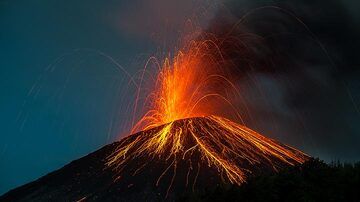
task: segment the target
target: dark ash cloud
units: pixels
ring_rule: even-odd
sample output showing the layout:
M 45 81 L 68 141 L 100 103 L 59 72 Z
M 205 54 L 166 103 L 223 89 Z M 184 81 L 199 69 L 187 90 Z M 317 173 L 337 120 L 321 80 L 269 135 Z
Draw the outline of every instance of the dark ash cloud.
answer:
M 360 42 L 359 38 L 360 34 L 359 18 L 351 7 L 357 6 L 355 2 L 325 1 L 315 0 L 310 2 L 304 1 L 231 1 L 224 4 L 225 9 L 219 11 L 208 31 L 217 33 L 220 37 L 225 35 L 224 30 L 231 30 L 234 23 L 240 20 L 240 24 L 232 33 L 243 40 L 250 48 L 240 54 L 229 54 L 227 58 L 236 62 L 236 71 L 239 76 L 238 81 L 242 94 L 246 99 L 245 103 L 239 103 L 248 107 L 251 115 L 244 113 L 248 125 L 267 135 L 300 148 L 313 155 L 328 160 L 338 159 L 351 161 L 360 159 L 360 116 L 359 112 L 360 100 L 360 59 L 357 55 Z M 236 52 L 240 47 L 226 48 L 229 53 Z

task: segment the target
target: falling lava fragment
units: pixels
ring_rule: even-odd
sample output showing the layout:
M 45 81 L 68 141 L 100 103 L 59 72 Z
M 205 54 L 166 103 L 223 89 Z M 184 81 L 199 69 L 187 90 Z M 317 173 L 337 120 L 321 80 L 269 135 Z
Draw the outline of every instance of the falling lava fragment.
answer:
M 26 201 L 31 200 L 36 201 L 57 200 L 61 201 L 94 200 L 108 201 L 119 200 L 136 201 L 166 199 L 172 200 L 186 192 L 217 186 L 223 183 L 229 183 L 241 185 L 250 176 L 266 172 L 277 172 L 286 167 L 302 163 L 310 157 L 295 149 L 265 137 L 245 127 L 226 119 L 214 116 L 207 116 L 178 120 L 161 126 L 131 135 L 118 142 L 108 145 L 93 153 L 74 161 L 60 169 L 49 174 L 35 181 L 15 189 L 0 197 L 0 201 Z

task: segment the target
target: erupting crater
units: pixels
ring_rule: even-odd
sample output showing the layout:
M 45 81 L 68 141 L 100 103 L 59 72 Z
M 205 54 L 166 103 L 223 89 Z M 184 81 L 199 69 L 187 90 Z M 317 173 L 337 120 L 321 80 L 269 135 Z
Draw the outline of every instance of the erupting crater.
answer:
M 106 146 L 99 150 L 69 164 L 57 171 L 51 173 L 33 182 L 13 190 L 0 197 L 0 201 L 47 201 L 55 199 L 61 201 L 93 200 L 106 201 L 150 201 L 167 199 L 174 200 L 185 193 L 197 190 L 211 189 L 222 184 L 242 185 L 249 177 L 266 172 L 276 172 L 284 168 L 305 162 L 310 157 L 300 151 L 263 136 L 256 132 L 244 126 L 217 115 L 222 111 L 223 107 L 227 106 L 237 119 L 243 121 L 237 110 L 237 104 L 231 101 L 236 97 L 241 97 L 236 85 L 231 81 L 232 73 L 226 68 L 233 63 L 225 59 L 224 40 L 218 39 L 197 41 L 191 41 L 187 47 L 180 51 L 172 59 L 166 58 L 161 65 L 152 57 L 147 64 L 154 60 L 158 68 L 156 74 L 152 91 L 148 94 L 142 95 L 143 83 L 146 66 L 140 78 L 135 96 L 131 130 L 130 135 L 117 142 Z M 135 123 L 140 111 L 141 117 Z

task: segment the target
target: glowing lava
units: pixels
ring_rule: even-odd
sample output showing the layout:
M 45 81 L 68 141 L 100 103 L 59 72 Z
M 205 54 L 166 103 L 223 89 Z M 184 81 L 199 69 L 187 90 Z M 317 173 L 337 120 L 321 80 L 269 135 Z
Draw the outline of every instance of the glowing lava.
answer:
M 215 167 L 222 174 L 224 174 L 231 183 L 241 184 L 245 181 L 247 176 L 255 170 L 252 167 L 265 167 L 270 168 L 276 171 L 286 165 L 293 165 L 304 162 L 308 156 L 299 151 L 288 146 L 282 145 L 273 140 L 267 138 L 246 127 L 242 126 L 227 119 L 215 116 L 209 116 L 207 117 L 186 119 L 181 121 L 176 121 L 166 124 L 155 133 L 147 133 L 147 135 L 140 135 L 130 141 L 124 141 L 110 158 L 108 165 L 113 165 L 120 171 L 125 169 L 127 163 L 138 157 L 144 156 L 148 156 L 150 161 L 157 158 L 172 162 L 171 166 L 175 166 L 179 161 L 193 160 L 192 154 L 196 153 L 201 155 L 201 159 L 210 167 Z M 149 162 L 145 162 L 138 168 L 140 169 Z
M 145 169 L 151 170 L 150 162 L 164 162 L 167 166 L 158 177 L 154 184 L 158 185 L 166 173 L 173 173 L 168 187 L 169 191 L 177 175 L 179 164 L 187 165 L 186 185 L 191 182 L 188 178 L 191 172 L 197 173 L 191 183 L 195 185 L 201 165 L 207 165 L 208 169 L 216 170 L 222 180 L 228 182 L 239 185 L 245 181 L 250 174 L 264 170 L 271 170 L 275 171 L 286 166 L 302 163 L 309 157 L 297 150 L 267 138 L 246 127 L 221 117 L 218 109 L 225 105 L 232 107 L 235 115 L 241 120 L 240 116 L 230 100 L 239 94 L 234 84 L 230 81 L 231 75 L 226 70 L 226 66 L 230 64 L 224 58 L 220 47 L 221 41 L 217 40 L 206 40 L 200 42 L 192 41 L 188 47 L 178 53 L 172 60 L 165 59 L 159 70 L 155 83 L 155 88 L 146 100 L 147 111 L 134 126 L 132 131 L 144 131 L 136 135 L 131 135 L 122 141 L 119 147 L 108 159 L 108 166 L 114 167 L 118 172 L 118 176 L 122 175 L 129 165 L 142 159 L 133 174 L 135 175 Z M 193 169 L 195 164 L 199 169 Z

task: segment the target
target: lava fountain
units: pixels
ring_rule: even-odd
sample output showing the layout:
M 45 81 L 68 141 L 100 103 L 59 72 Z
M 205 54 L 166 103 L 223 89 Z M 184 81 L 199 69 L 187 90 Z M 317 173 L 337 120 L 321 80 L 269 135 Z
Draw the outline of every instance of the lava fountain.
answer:
M 216 170 L 222 181 L 240 185 L 244 182 L 249 175 L 257 170 L 270 170 L 275 171 L 286 166 L 291 166 L 302 163 L 308 159 L 307 155 L 295 149 L 265 137 L 246 127 L 222 117 L 227 116 L 242 121 L 241 116 L 232 100 L 241 94 L 232 81 L 232 72 L 226 68 L 232 65 L 231 61 L 227 61 L 224 49 L 225 40 L 207 37 L 211 39 L 192 41 L 172 58 L 168 57 L 158 64 L 158 69 L 153 91 L 147 96 L 143 105 L 148 109 L 132 128 L 131 134 L 137 131 L 141 132 L 123 139 L 115 152 L 108 158 L 107 165 L 115 169 L 120 177 L 132 162 L 141 159 L 133 173 L 135 175 L 143 170 L 149 169 L 151 162 L 165 162 L 167 166 L 163 170 L 154 184 L 158 185 L 166 173 L 173 173 L 167 191 L 168 193 L 176 178 L 180 164 L 187 165 L 188 172 L 185 185 L 189 184 L 188 175 L 192 171 L 198 174 L 191 180 L 194 185 L 201 166 Z M 232 108 L 233 114 L 222 114 L 223 105 Z M 137 94 L 138 99 L 141 88 L 141 80 Z M 135 113 L 140 104 L 135 103 Z M 198 169 L 193 168 L 197 165 Z
M 187 47 L 180 51 L 172 58 L 166 58 L 160 66 L 159 64 L 154 89 L 147 97 L 145 103 L 148 107 L 144 116 L 133 126 L 132 133 L 140 130 L 144 130 L 168 123 L 180 119 L 195 117 L 202 117 L 208 115 L 213 115 L 219 113 L 219 109 L 226 105 L 231 107 L 233 112 L 232 116 L 241 119 L 241 117 L 237 112 L 237 110 L 230 100 L 233 97 L 239 96 L 238 90 L 230 80 L 230 75 L 224 67 L 228 66 L 218 45 L 220 41 L 215 39 L 201 41 L 191 41 Z M 141 90 L 141 83 L 138 90 L 138 95 Z

